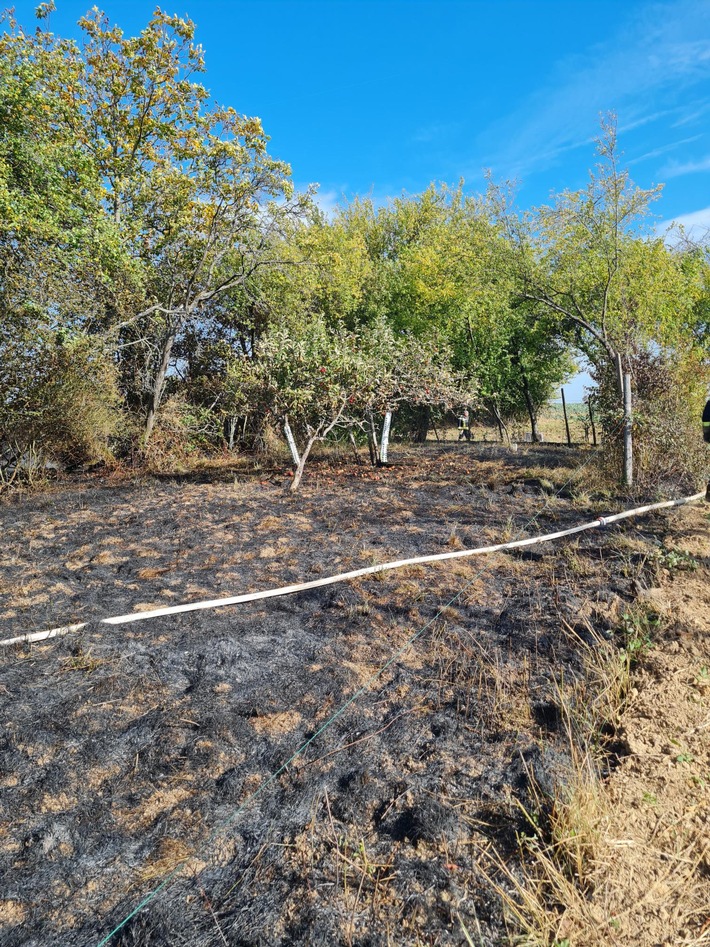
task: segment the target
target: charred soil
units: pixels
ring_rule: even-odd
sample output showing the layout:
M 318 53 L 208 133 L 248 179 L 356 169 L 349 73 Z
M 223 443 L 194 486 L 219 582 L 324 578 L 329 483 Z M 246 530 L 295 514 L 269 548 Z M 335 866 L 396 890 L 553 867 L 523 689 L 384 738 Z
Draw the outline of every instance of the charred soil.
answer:
M 556 446 L 532 446 L 514 454 L 492 445 L 428 445 L 396 453 L 394 466 L 379 471 L 321 460 L 296 498 L 283 493 L 283 472 L 248 477 L 244 470 L 184 478 L 67 481 L 38 496 L 3 500 L 0 510 L 4 541 L 0 638 L 85 620 L 88 627 L 64 638 L 1 650 L 0 940 L 6 945 L 96 945 L 162 883 L 168 881 L 109 941 L 121 946 L 463 944 L 465 928 L 483 944 L 507 943 L 511 931 L 495 884 L 515 888 L 504 873 L 491 879 L 492 850 L 521 878 L 521 811 L 565 780 L 571 756 L 558 702 L 561 683 L 585 676 L 585 655 L 595 634 L 625 647 L 630 607 L 687 581 L 690 573 L 673 565 L 693 563 L 692 580 L 707 589 L 708 553 L 703 510 L 659 514 L 528 551 L 405 569 L 269 601 L 111 627 L 98 624 L 100 617 L 272 587 L 396 559 L 486 544 L 565 528 L 621 508 L 623 502 L 584 494 L 579 473 L 589 454 Z M 699 729 L 707 717 L 707 626 L 652 602 L 665 619 L 654 627 L 656 658 L 663 661 L 693 642 Z M 607 728 L 606 773 L 627 772 L 629 756 L 656 746 L 624 724 Z M 709 775 L 699 746 L 678 748 L 698 820 L 707 818 L 702 783 Z M 688 936 L 700 935 L 705 918 L 701 911 L 682 921 Z M 708 870 L 703 854 L 678 851 L 696 873 Z M 684 528 L 698 545 L 691 554 L 676 547 L 675 537 Z M 311 737 L 312 741 L 276 779 L 271 777 Z M 632 707 L 647 720 L 637 690 Z M 619 783 L 618 805 L 631 807 Z

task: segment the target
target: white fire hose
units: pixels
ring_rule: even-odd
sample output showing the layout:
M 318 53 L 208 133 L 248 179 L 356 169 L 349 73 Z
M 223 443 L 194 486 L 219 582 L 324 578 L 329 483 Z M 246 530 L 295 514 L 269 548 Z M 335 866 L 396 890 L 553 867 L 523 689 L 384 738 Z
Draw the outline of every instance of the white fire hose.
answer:
M 578 526 L 548 534 L 500 544 L 388 562 L 352 571 L 288 586 L 240 595 L 136 612 L 125 615 L 101 619 L 98 624 L 117 625 L 188 612 L 241 604 L 296 593 L 395 569 L 459 558 L 469 557 L 530 546 L 559 539 L 653 511 L 685 505 L 705 498 L 705 491 L 688 497 L 642 506 L 616 514 L 599 518 Z M 0 647 L 35 642 L 66 635 L 86 627 L 90 622 L 83 622 L 27 634 L 0 641 Z

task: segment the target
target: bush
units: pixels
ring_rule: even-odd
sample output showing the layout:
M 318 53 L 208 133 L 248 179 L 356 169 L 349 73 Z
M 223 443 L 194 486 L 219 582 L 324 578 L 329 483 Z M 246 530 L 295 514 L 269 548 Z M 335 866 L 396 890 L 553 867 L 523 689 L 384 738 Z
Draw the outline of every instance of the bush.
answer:
M 39 337 L 29 347 L 21 341 L 2 347 L 3 365 L 0 374 L 0 441 L 16 464 L 29 453 L 66 467 L 106 460 L 111 457 L 111 440 L 118 430 L 121 420 L 121 403 L 114 366 L 105 352 L 94 340 L 82 336 L 67 342 Z
M 642 492 L 662 494 L 696 490 L 707 476 L 708 452 L 702 436 L 701 417 L 710 376 L 710 369 L 701 356 L 695 353 L 651 352 L 646 350 L 633 353 L 629 359 L 632 381 L 633 455 L 635 484 Z M 602 464 L 607 474 L 618 479 L 622 466 L 622 412 L 615 373 L 610 372 L 597 379 L 600 384 L 598 404 L 605 436 L 602 453 Z
M 183 394 L 175 393 L 165 400 L 157 417 L 156 424 L 150 439 L 143 452 L 142 459 L 152 471 L 166 471 L 183 470 L 193 465 L 196 459 L 204 454 L 214 450 L 221 440 L 221 432 L 219 428 L 219 419 L 207 409 L 189 403 Z

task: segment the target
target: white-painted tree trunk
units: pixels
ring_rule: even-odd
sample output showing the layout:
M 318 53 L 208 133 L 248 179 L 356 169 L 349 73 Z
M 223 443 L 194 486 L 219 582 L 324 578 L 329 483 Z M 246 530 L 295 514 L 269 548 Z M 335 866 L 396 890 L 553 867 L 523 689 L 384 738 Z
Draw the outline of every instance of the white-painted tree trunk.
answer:
M 388 457 L 388 450 L 390 435 L 392 415 L 392 411 L 387 411 L 385 415 L 383 426 L 380 450 L 380 460 L 382 464 L 387 463 Z
M 623 479 L 624 485 L 629 487 L 633 485 L 633 463 L 632 440 L 632 407 L 631 384 L 631 377 L 629 373 L 624 373 L 623 378 L 624 411 L 623 432 L 623 455 L 624 459 L 623 474 Z
M 227 432 L 228 449 L 230 452 L 234 450 L 237 421 L 236 417 L 233 416 L 228 419 L 226 424 Z
M 294 437 L 287 418 L 284 420 L 284 431 L 288 445 L 292 455 L 293 461 L 297 468 L 299 467 L 301 460 Z
M 371 463 L 374 468 L 380 463 L 380 456 L 376 426 L 371 412 L 368 417 L 368 444 Z
M 306 463 L 310 454 L 313 445 L 319 437 L 317 433 L 310 437 L 296 466 L 293 478 L 289 486 L 288 491 L 292 493 L 299 489 Z M 294 447 L 295 450 L 295 442 Z

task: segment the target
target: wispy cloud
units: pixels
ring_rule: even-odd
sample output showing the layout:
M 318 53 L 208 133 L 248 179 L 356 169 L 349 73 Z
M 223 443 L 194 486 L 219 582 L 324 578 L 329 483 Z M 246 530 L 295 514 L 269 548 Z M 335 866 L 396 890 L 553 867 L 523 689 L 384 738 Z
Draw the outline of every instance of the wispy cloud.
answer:
M 345 208 L 351 201 L 357 197 L 370 201 L 377 208 L 386 206 L 396 197 L 404 193 L 393 184 L 377 187 L 373 184 L 366 192 L 355 192 L 346 184 L 321 190 L 320 185 L 316 184 L 317 189 L 314 200 L 318 207 L 329 220 L 333 220 L 340 208 Z M 305 190 L 305 185 L 297 188 L 299 190 Z
M 334 217 L 338 207 L 343 205 L 345 202 L 344 194 L 332 189 L 330 190 L 318 191 L 315 198 L 315 202 L 324 215 L 330 220 Z
M 704 74 L 710 59 L 710 50 L 706 40 L 700 38 L 694 41 L 686 40 L 682 42 L 670 43 L 663 52 L 663 58 L 659 65 L 667 71 L 671 71 L 675 74 Z M 695 12 L 699 12 L 697 3 Z
M 625 131 L 674 117 L 677 124 L 692 120 L 688 106 L 688 91 L 695 83 L 710 76 L 710 4 L 700 0 L 665 0 L 649 4 L 621 19 L 616 33 L 611 40 L 590 47 L 584 55 L 561 59 L 541 85 L 523 100 L 515 112 L 484 131 L 478 140 L 478 150 L 488 154 L 483 163 L 491 167 L 496 176 L 521 177 L 555 164 L 564 152 L 588 145 L 592 133 L 598 128 L 599 114 L 612 109 L 620 115 Z M 697 99 L 692 108 L 697 112 Z
M 692 102 L 687 103 L 685 111 L 670 127 L 675 128 L 694 123 L 701 119 L 704 119 L 710 109 L 710 105 L 699 99 Z
M 617 130 L 621 134 L 627 133 L 655 122 L 670 115 L 675 114 L 677 110 L 671 109 L 663 109 L 639 117 L 633 120 L 620 123 Z
M 412 142 L 418 144 L 422 143 L 427 144 L 435 142 L 442 139 L 448 139 L 460 131 L 463 128 L 464 122 L 436 122 L 422 126 L 415 131 L 411 139 Z
M 692 240 L 707 236 L 710 231 L 710 206 L 702 209 L 683 214 L 672 220 L 666 220 L 656 224 L 656 233 L 668 239 L 671 229 L 679 225 Z M 678 241 L 672 239 L 673 235 L 671 232 L 671 243 Z
M 710 154 L 698 160 L 694 160 L 682 163 L 674 161 L 668 162 L 661 170 L 661 177 L 672 178 L 695 173 L 710 171 Z
M 305 183 L 302 181 L 295 181 L 294 186 L 297 192 L 304 192 L 309 188 L 315 188 L 314 202 L 328 219 L 332 220 L 335 215 L 338 208 L 345 205 L 348 199 L 347 194 L 348 190 L 347 185 L 335 186 L 323 189 L 319 183 Z
M 695 135 L 654 149 L 636 157 L 627 160 L 626 164 L 630 166 L 648 160 L 664 155 L 681 147 L 696 141 L 703 137 L 702 135 Z

